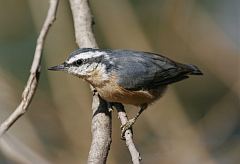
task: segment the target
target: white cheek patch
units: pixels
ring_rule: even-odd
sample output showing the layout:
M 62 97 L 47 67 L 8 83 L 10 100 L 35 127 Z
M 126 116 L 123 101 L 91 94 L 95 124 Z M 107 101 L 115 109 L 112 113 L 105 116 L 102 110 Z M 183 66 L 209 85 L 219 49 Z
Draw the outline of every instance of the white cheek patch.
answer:
M 78 68 L 76 67 L 71 67 L 69 68 L 68 69 L 68 73 L 71 74 L 78 76 L 79 72 L 78 74 Z
M 108 56 L 106 52 L 97 51 L 93 51 L 95 52 L 86 52 L 78 54 L 72 57 L 65 62 L 68 64 L 74 63 L 73 62 L 78 60 L 79 59 L 89 59 L 98 57 L 104 55 L 105 57 L 109 57 Z
M 109 77 L 106 71 L 106 66 L 104 64 L 92 63 L 92 64 L 88 65 L 90 64 L 86 64 L 79 66 L 81 67 L 71 67 L 68 69 L 68 73 L 72 74 L 73 75 L 77 76 L 81 78 L 85 78 L 89 76 L 92 76 L 92 72 L 95 71 L 97 71 L 101 77 L 102 81 L 106 81 L 109 80 Z
M 86 76 L 91 75 L 91 72 L 95 70 L 97 68 L 98 64 L 97 63 L 93 63 L 91 64 L 84 64 L 78 67 L 73 66 L 68 69 L 68 73 L 73 74 L 77 76 Z

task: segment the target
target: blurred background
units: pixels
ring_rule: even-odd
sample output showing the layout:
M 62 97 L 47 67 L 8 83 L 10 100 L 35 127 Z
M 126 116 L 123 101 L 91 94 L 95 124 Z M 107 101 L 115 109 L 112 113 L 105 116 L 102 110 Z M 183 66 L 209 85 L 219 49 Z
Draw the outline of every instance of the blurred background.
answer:
M 143 0 L 108 0 L 96 1 L 90 1 L 95 23 L 94 30 L 99 46 L 103 48 L 145 50 L 163 54 L 177 61 L 198 65 L 205 74 L 201 77 L 194 77 L 170 86 L 164 97 L 148 108 L 134 126 L 134 139 L 143 159 L 143 163 L 152 164 L 236 164 L 240 163 L 240 67 L 240 56 L 239 52 L 240 42 L 240 1 L 236 0 Z M 49 32 L 45 46 L 39 87 L 26 115 L 16 122 L 5 137 L 1 140 L 0 153 L 0 163 L 8 164 L 15 163 L 71 163 L 86 163 L 91 140 L 90 126 L 91 120 L 91 93 L 88 85 L 79 79 L 63 73 L 47 71 L 47 67 L 61 63 L 76 48 L 72 18 L 68 0 L 61 0 L 58 8 L 57 19 Z M 37 36 L 45 18 L 48 7 L 48 0 L 14 0 L 6 1 L 0 0 L 0 118 L 1 122 L 15 109 L 20 100 L 22 92 L 27 80 L 35 48 Z M 131 163 L 131 158 L 124 141 L 120 140 L 120 123 L 114 110 L 113 115 L 113 140 L 108 160 L 109 164 Z M 135 107 L 126 106 L 130 118 L 137 112 Z

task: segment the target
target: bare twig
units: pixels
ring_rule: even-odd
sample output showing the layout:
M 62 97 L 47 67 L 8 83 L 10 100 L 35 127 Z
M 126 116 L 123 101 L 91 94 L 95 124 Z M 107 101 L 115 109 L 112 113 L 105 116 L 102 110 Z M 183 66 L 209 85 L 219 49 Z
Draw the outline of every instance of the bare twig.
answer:
M 141 160 L 141 158 L 140 154 L 136 148 L 136 147 L 133 141 L 133 135 L 131 130 L 126 130 L 125 134 L 124 135 L 126 142 L 126 144 L 128 148 L 131 155 L 133 164 L 139 164 Z M 120 119 L 122 125 L 126 124 L 128 120 L 127 115 L 126 113 L 123 105 L 118 103 L 117 105 L 115 102 L 114 106 L 117 110 L 118 114 L 118 118 Z
M 59 0 L 50 0 L 49 8 L 48 11 L 47 16 L 44 23 L 38 38 L 34 56 L 30 72 L 30 75 L 26 86 L 22 94 L 22 100 L 16 109 L 0 126 L 0 136 L 1 136 L 14 124 L 17 119 L 24 115 L 35 93 L 37 86 L 39 78 L 40 72 L 40 64 L 42 55 L 43 45 L 47 34 L 50 27 L 54 21 L 56 17 L 56 13 Z
M 106 162 L 111 143 L 111 114 L 108 110 L 107 106 L 107 102 L 101 99 L 96 92 L 95 93 L 92 87 L 93 95 L 92 109 L 93 113 L 92 124 L 91 130 L 92 128 L 92 141 L 90 150 L 88 158 L 88 163 L 101 164 Z M 75 31 L 75 35 L 78 46 L 82 48 L 85 47 L 90 47 L 94 48 L 98 47 L 93 34 L 92 29 L 92 17 L 89 6 L 87 0 L 70 0 L 70 3 L 73 16 Z

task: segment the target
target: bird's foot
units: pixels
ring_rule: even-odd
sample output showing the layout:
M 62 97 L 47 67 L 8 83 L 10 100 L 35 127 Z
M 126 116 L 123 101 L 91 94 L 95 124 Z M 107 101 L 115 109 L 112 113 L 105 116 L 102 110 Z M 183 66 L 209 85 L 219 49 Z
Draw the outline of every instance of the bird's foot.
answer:
M 113 112 L 113 108 L 108 108 L 109 113 Z
M 108 102 L 107 105 L 108 111 L 109 113 L 113 112 L 113 105 L 112 104 Z
M 136 120 L 135 118 L 129 120 L 123 125 L 121 125 L 120 129 L 121 127 L 121 139 L 124 140 L 125 140 L 125 133 L 127 130 L 131 130 L 132 132 L 132 127 Z

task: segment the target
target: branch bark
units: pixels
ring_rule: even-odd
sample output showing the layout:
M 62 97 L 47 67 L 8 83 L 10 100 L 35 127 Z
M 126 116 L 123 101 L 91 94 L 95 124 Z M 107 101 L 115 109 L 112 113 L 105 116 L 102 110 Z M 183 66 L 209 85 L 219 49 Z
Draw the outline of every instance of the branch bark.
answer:
M 22 99 L 20 103 L 13 113 L 0 125 L 0 136 L 2 136 L 19 118 L 26 113 L 27 110 L 35 93 L 39 81 L 40 71 L 40 67 L 42 54 L 44 42 L 50 27 L 53 23 L 56 18 L 56 13 L 59 0 L 50 0 L 49 3 L 49 7 L 46 19 L 45 20 L 42 28 L 38 37 L 36 47 L 32 64 L 29 77 L 25 88 L 22 94 Z
M 106 101 L 102 100 L 97 94 L 94 94 L 93 99 L 92 108 L 93 112 L 92 127 L 92 133 L 93 137 L 88 159 L 88 163 L 101 164 L 106 162 L 107 156 L 110 149 L 111 139 L 111 114 L 108 109 L 109 106 Z M 88 47 L 96 48 L 98 47 L 92 31 L 92 17 L 89 6 L 87 0 L 70 0 L 70 3 L 72 11 L 74 23 L 75 31 L 75 35 L 78 46 L 82 48 L 85 47 L 90 48 Z M 126 144 L 129 150 L 134 164 L 139 164 L 141 159 L 140 155 L 135 146 L 133 141 L 132 134 L 131 130 L 127 130 L 125 133 Z M 127 122 L 127 116 L 125 111 L 123 105 L 116 105 L 116 107 L 114 103 L 114 105 L 118 111 L 118 116 L 120 120 L 122 125 Z
M 111 143 L 111 133 L 112 123 L 111 114 L 108 110 L 107 102 L 100 98 L 97 92 L 94 92 L 93 86 L 91 88 L 94 94 L 93 95 L 92 110 L 93 114 L 92 123 L 91 130 L 92 128 L 92 140 L 91 147 L 89 152 L 88 161 L 89 164 L 101 164 L 106 163 L 107 158 Z M 88 47 L 93 48 L 97 48 L 98 46 L 92 31 L 92 17 L 89 6 L 88 0 L 69 0 L 72 12 L 74 24 L 76 41 L 80 48 Z
M 126 131 L 124 135 L 126 141 L 126 145 L 128 148 L 131 155 L 132 160 L 133 164 L 140 164 L 141 159 L 142 159 L 139 152 L 138 151 L 133 141 L 133 135 L 131 130 L 126 130 Z M 128 120 L 127 115 L 126 113 L 123 105 L 118 103 L 116 104 L 115 102 L 114 106 L 118 112 L 118 117 L 122 125 L 126 124 Z

